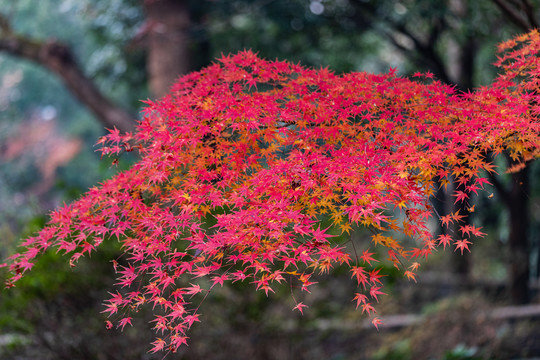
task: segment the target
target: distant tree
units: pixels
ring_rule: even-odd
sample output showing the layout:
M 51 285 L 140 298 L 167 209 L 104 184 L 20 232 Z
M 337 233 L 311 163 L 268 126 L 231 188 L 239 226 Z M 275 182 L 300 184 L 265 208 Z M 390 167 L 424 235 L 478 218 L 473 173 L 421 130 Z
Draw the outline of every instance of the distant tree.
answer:
M 132 109 L 127 109 L 111 99 L 110 95 L 103 92 L 94 79 L 85 70 L 70 44 L 59 40 L 52 36 L 47 38 L 33 36 L 19 32 L 13 25 L 7 13 L 0 13 L 0 51 L 39 64 L 58 76 L 73 95 L 94 114 L 96 118 L 109 128 L 116 127 L 125 131 L 133 130 L 136 116 Z M 190 17 L 188 1 L 162 0 L 140 1 L 140 7 L 145 16 L 144 21 L 138 24 L 139 33 L 131 40 L 145 45 L 147 57 L 147 76 L 152 95 L 156 97 L 163 96 L 177 76 L 187 73 L 191 70 L 190 61 L 192 45 L 190 41 Z M 88 12 L 107 12 L 107 6 L 102 1 L 94 4 L 87 4 Z M 134 6 L 125 8 L 135 10 Z M 114 1 L 110 1 L 109 6 L 113 5 Z M 118 24 L 122 21 L 117 19 Z
M 122 329 L 131 322 L 130 312 L 148 304 L 155 310 L 154 328 L 159 335 L 151 351 L 174 350 L 187 342 L 186 332 L 199 318 L 197 302 L 202 301 L 215 286 L 230 281 L 248 281 L 268 295 L 282 282 L 290 283 L 293 300 L 297 289 L 307 291 L 314 284 L 312 274 L 328 272 L 333 266 L 347 266 L 359 289 L 351 297 L 377 327 L 380 323 L 374 304 L 383 293 L 383 273 L 377 263 L 387 260 L 414 281 L 420 258 L 428 257 L 437 247 L 451 246 L 461 253 L 469 250 L 471 237 L 484 235 L 478 227 L 460 223 L 463 213 L 434 213 L 431 199 L 437 183 L 446 186 L 453 177 L 458 185 L 453 194 L 456 203 L 465 203 L 489 181 L 481 175 L 495 170 L 487 155 L 507 152 L 516 163 L 511 171 L 518 171 L 539 154 L 539 133 L 537 85 L 540 35 L 535 31 L 500 45 L 502 74 L 490 85 L 471 93 L 461 93 L 426 74 L 417 73 L 410 79 L 398 77 L 394 71 L 381 75 L 362 73 L 335 74 L 327 69 L 314 70 L 286 62 L 262 60 L 250 51 L 223 57 L 204 70 L 181 77 L 162 100 L 150 101 L 136 132 L 123 134 L 115 128 L 99 140 L 104 156 L 137 151 L 141 158 L 135 165 L 90 190 L 79 200 L 52 213 L 50 223 L 36 236 L 26 240 L 20 253 L 11 257 L 6 265 L 13 274 L 6 286 L 13 286 L 32 266 L 37 254 L 51 248 L 70 254 L 73 267 L 81 257 L 97 249 L 103 241 L 121 241 L 125 255 L 112 261 L 120 288 L 107 302 L 106 311 Z M 459 233 L 456 240 L 447 235 L 434 236 L 426 223 L 433 217 L 445 226 L 456 223 Z M 354 243 L 347 235 L 357 226 L 371 230 L 372 247 Z M 294 309 L 303 312 L 306 304 L 296 301 Z M 320 225 L 327 218 L 329 226 Z
M 285 57 L 319 65 L 329 54 L 335 69 L 350 71 L 357 64 L 361 49 L 360 34 L 348 35 L 346 41 L 334 41 L 332 29 L 336 23 L 306 11 L 306 4 L 302 1 L 281 2 L 251 1 L 242 0 L 227 2 L 160 0 L 100 0 L 63 4 L 52 9 L 62 21 L 62 12 L 69 10 L 64 23 L 58 22 L 58 30 L 49 23 L 40 24 L 40 11 L 47 11 L 46 16 L 56 2 L 43 2 L 45 10 L 30 11 L 35 7 L 28 0 L 15 3 L 7 1 L 0 11 L 0 52 L 11 57 L 30 61 L 47 69 L 57 76 L 80 103 L 92 112 L 96 119 L 110 129 L 114 126 L 124 131 L 132 130 L 140 103 L 128 102 L 120 98 L 118 84 L 140 94 L 136 101 L 147 95 L 140 89 L 149 88 L 150 97 L 157 98 L 165 95 L 178 76 L 208 65 L 213 56 L 246 48 L 256 49 L 268 57 Z M 29 24 L 45 25 L 37 31 L 28 31 Z M 77 23 L 71 24 L 67 21 L 75 17 Z M 144 53 L 144 61 L 139 61 L 140 53 Z
M 15 33 L 6 15 L 0 13 L 0 50 L 19 57 L 38 63 L 60 77 L 64 83 L 79 101 L 86 105 L 91 112 L 106 126 L 111 127 L 116 126 L 126 131 L 134 129 L 135 117 L 127 110 L 111 102 L 98 88 L 92 79 L 85 75 L 70 46 L 53 39 L 45 40 L 38 40 Z
M 526 0 L 513 1 L 509 0 L 465 1 L 461 0 L 436 2 L 425 0 L 412 3 L 394 0 L 369 0 L 365 1 L 353 0 L 349 2 L 356 10 L 351 17 L 359 27 L 365 27 L 368 22 L 403 54 L 412 68 L 422 69 L 433 72 L 438 79 L 466 91 L 484 82 L 491 77 L 491 72 L 486 70 L 485 62 L 480 60 L 487 47 L 491 47 L 496 40 L 492 34 L 500 36 L 505 33 L 513 34 L 519 31 L 527 32 L 538 27 L 538 2 Z M 511 301 L 518 304 L 527 303 L 530 297 L 529 292 L 531 250 L 530 227 L 530 195 L 531 184 L 528 166 L 518 171 L 512 172 L 510 182 L 495 174 L 489 176 L 506 211 L 509 227 L 508 235 L 503 237 L 508 243 L 510 255 L 508 259 L 508 273 L 509 293 Z M 467 276 L 471 269 L 470 259 L 466 257 L 453 257 L 454 272 Z M 516 161 L 505 155 L 506 167 L 513 167 Z M 461 210 L 465 221 L 469 221 L 469 210 L 462 206 Z M 453 205 L 446 200 L 441 202 L 441 207 Z M 441 191 L 437 198 L 444 199 L 445 193 Z M 502 20 L 492 21 L 502 15 Z
M 506 185 L 498 178 L 492 175 L 490 178 L 501 197 L 509 213 L 510 225 L 508 240 L 511 256 L 509 260 L 510 294 L 514 303 L 522 304 L 530 301 L 529 291 L 531 254 L 530 224 L 531 220 L 530 209 L 531 178 L 529 166 L 524 168 L 512 173 L 510 182 Z M 523 31 L 527 32 L 538 27 L 538 19 L 535 14 L 538 13 L 538 3 L 533 4 L 527 0 L 523 0 L 516 2 L 505 0 L 491 0 L 498 6 L 502 13 Z M 513 166 L 521 160 L 507 156 L 508 166 Z M 538 257 L 538 251 L 536 263 L 537 269 L 540 265 Z M 536 247 L 540 241 L 536 239 Z M 537 87 L 533 91 L 538 92 Z

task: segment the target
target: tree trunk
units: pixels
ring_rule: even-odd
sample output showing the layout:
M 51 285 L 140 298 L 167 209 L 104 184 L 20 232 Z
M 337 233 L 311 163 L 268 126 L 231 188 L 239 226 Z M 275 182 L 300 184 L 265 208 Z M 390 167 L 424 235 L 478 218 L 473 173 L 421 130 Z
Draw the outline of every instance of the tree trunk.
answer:
M 475 39 L 471 36 L 467 36 L 466 40 L 457 46 L 456 63 L 458 67 L 455 76 L 455 82 L 461 91 L 466 92 L 474 88 L 474 64 L 476 53 Z M 463 255 L 452 257 L 452 269 L 466 281 L 470 276 L 472 267 L 472 260 L 469 252 L 464 252 Z M 459 227 L 471 224 L 471 217 L 473 214 L 469 212 L 469 208 L 475 203 L 472 192 L 469 199 L 469 203 L 458 202 L 454 207 L 453 211 L 459 211 L 461 215 L 465 215 L 464 222 L 454 227 L 454 233 L 456 238 L 460 237 Z M 453 202 L 453 197 L 448 201 Z
M 497 176 L 490 174 L 490 180 L 496 189 L 504 204 L 508 212 L 509 222 L 509 226 L 508 245 L 509 249 L 508 262 L 508 284 L 511 302 L 515 304 L 524 304 L 530 301 L 529 290 L 530 264 L 529 228 L 530 224 L 529 196 L 530 192 L 529 175 L 529 165 L 518 172 L 512 173 L 509 186 L 504 185 Z M 509 168 L 517 163 L 507 156 L 507 162 Z
M 507 203 L 510 215 L 510 230 L 509 237 L 510 259 L 509 279 L 510 283 L 510 293 L 513 304 L 526 304 L 529 300 L 529 291 L 528 287 L 529 281 L 529 249 L 528 240 L 529 218 L 528 200 L 529 192 L 529 185 L 528 166 L 520 171 L 512 174 L 512 182 Z
M 179 75 L 185 74 L 191 70 L 190 57 L 190 37 L 189 33 L 190 21 L 190 15 L 187 0 L 147 0 L 145 3 L 145 9 L 147 16 L 148 33 L 147 34 L 147 44 L 148 48 L 147 69 L 149 77 L 149 86 L 154 97 L 161 97 L 168 93 L 170 87 Z
M 529 270 L 530 259 L 529 254 L 530 248 L 528 240 L 530 220 L 529 217 L 529 169 L 527 167 L 519 172 L 512 174 L 512 184 L 509 190 L 503 188 L 500 184 L 496 183 L 498 191 L 504 199 L 509 212 L 510 220 L 510 224 L 509 245 L 510 249 L 509 280 L 510 294 L 513 303 L 520 304 L 529 302 L 529 284 L 530 268 Z M 512 22 L 526 32 L 539 27 L 537 16 L 538 5 L 533 6 L 527 1 L 516 2 L 505 0 L 492 0 L 499 8 L 504 15 Z M 513 161 L 508 160 L 509 166 L 513 165 Z

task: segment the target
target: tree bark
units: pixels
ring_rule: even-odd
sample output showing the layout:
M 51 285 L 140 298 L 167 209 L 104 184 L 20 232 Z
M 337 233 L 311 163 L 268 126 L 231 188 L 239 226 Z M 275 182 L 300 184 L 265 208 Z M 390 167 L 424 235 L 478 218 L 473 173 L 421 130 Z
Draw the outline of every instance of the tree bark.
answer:
M 457 70 L 455 74 L 454 82 L 461 91 L 467 92 L 474 88 L 474 63 L 476 56 L 476 47 L 474 36 L 468 35 L 463 43 L 459 44 L 456 56 Z M 452 256 L 452 269 L 466 281 L 470 276 L 472 271 L 472 258 L 470 252 L 465 252 L 456 256 Z M 470 203 L 460 203 L 452 205 L 454 199 L 448 200 L 454 211 L 459 211 L 461 215 L 464 215 L 463 223 L 453 225 L 454 236 L 458 239 L 460 234 L 459 230 L 459 226 L 471 225 L 471 218 L 474 214 L 470 213 L 469 208 L 475 203 L 472 192 L 470 195 Z M 456 181 L 452 182 L 456 187 Z
M 192 70 L 190 62 L 190 50 L 191 46 L 189 30 L 190 26 L 190 14 L 187 0 L 148 0 L 144 3 L 147 16 L 147 24 L 148 28 L 147 39 L 148 52 L 147 67 L 150 89 L 154 97 L 161 97 L 168 93 L 170 87 L 179 75 L 185 74 Z
M 534 28 L 538 28 L 539 26 L 538 22 L 535 16 L 535 12 L 533 8 L 530 3 L 526 0 L 521 0 L 521 4 L 516 2 L 501 0 L 492 0 L 498 6 L 502 13 L 510 19 L 514 24 L 518 26 L 523 30 L 527 32 Z M 521 14 L 524 13 L 524 16 Z
M 43 66 L 60 77 L 66 86 L 75 96 L 84 105 L 108 128 L 115 127 L 124 132 L 133 130 L 135 123 L 135 118 L 126 110 L 112 103 L 101 93 L 92 80 L 86 77 L 75 59 L 69 46 L 56 41 L 36 41 L 13 33 L 6 18 L 0 15 L 0 51 L 32 61 Z
M 528 240 L 529 218 L 528 200 L 529 192 L 529 185 L 528 166 L 521 171 L 512 174 L 512 183 L 508 199 L 508 206 L 510 214 L 510 232 L 509 236 L 510 258 L 510 290 L 512 302 L 516 304 L 526 304 L 529 300 L 529 291 L 528 287 L 529 281 L 529 249 Z
M 529 291 L 530 263 L 529 228 L 530 224 L 529 211 L 529 195 L 530 191 L 529 178 L 529 167 L 526 167 L 518 172 L 511 174 L 511 182 L 509 187 L 505 187 L 493 174 L 489 177 L 508 210 L 510 226 L 508 239 L 509 253 L 508 278 L 511 302 L 515 304 L 524 304 L 529 302 L 530 298 Z M 509 167 L 516 163 L 508 159 Z
M 509 245 L 510 249 L 509 280 L 510 294 L 513 303 L 520 304 L 526 303 L 530 300 L 529 296 L 530 258 L 529 254 L 530 248 L 528 236 L 530 223 L 529 212 L 529 169 L 527 167 L 522 170 L 512 174 L 510 189 L 506 189 L 498 182 L 494 183 L 499 193 L 503 198 L 509 211 L 510 223 Z M 527 32 L 533 29 L 538 28 L 539 24 L 536 15 L 536 9 L 530 4 L 528 0 L 522 0 L 518 2 L 503 0 L 492 0 L 499 8 L 503 14 L 522 30 Z M 515 163 L 508 159 L 508 160 L 509 167 Z
M 447 56 L 441 57 L 436 50 L 436 46 L 442 32 L 448 29 L 449 25 L 441 20 L 432 22 L 430 27 L 421 34 L 411 30 L 406 24 L 392 22 L 390 18 L 381 17 L 373 3 L 357 0 L 350 3 L 357 8 L 355 19 L 359 27 L 361 22 L 374 22 L 374 19 L 387 21 L 389 25 L 385 33 L 393 44 L 419 65 L 430 69 L 441 81 L 455 84 L 463 91 L 468 91 L 474 87 L 474 62 L 476 54 L 476 45 L 477 39 L 472 34 L 467 37 L 463 43 L 457 44 L 459 53 L 449 62 Z M 508 260 L 509 272 L 509 285 L 511 301 L 516 304 L 526 303 L 529 299 L 529 251 L 530 247 L 528 241 L 529 213 L 529 200 L 527 196 L 529 177 L 527 169 L 520 173 L 512 174 L 512 183 L 511 188 L 497 187 L 498 193 L 505 199 L 505 206 L 508 211 L 510 224 L 510 232 L 508 240 L 510 249 L 510 256 Z M 528 31 L 539 26 L 535 10 L 528 0 L 511 1 L 507 0 L 491 0 L 508 19 L 523 30 Z M 454 271 L 464 277 L 471 271 L 470 256 L 452 256 L 452 267 Z M 457 1 L 451 4 L 449 8 L 458 18 L 466 19 L 468 15 L 467 2 Z M 411 48 L 402 47 L 392 34 L 396 32 L 412 41 L 415 47 Z M 469 214 L 465 206 L 459 210 L 462 215 Z M 456 74 L 452 74 L 451 67 L 452 63 L 456 64 Z M 440 201 L 444 201 L 443 194 L 439 192 L 438 197 Z M 457 211 L 455 207 L 446 211 Z

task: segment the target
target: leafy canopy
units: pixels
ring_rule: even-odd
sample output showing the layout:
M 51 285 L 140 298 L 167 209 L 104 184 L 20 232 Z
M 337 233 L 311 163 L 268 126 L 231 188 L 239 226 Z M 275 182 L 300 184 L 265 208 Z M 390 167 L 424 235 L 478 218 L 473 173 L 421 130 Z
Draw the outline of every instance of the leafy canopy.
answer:
M 130 168 L 90 190 L 79 200 L 53 212 L 49 223 L 38 235 L 23 242 L 23 249 L 5 264 L 13 273 L 9 287 L 32 267 L 35 256 L 49 248 L 69 254 L 72 267 L 80 257 L 95 251 L 103 241 L 119 240 L 125 255 L 112 261 L 118 276 L 118 289 L 107 302 L 105 311 L 123 328 L 131 322 L 130 312 L 147 303 L 155 311 L 154 328 L 159 335 L 151 351 L 174 350 L 187 342 L 187 330 L 200 319 L 196 301 L 226 282 L 247 281 L 268 294 L 283 281 L 306 292 L 313 283 L 313 273 L 326 273 L 335 265 L 347 266 L 359 289 L 351 296 L 357 307 L 370 316 L 375 327 L 380 323 L 374 304 L 383 293 L 382 276 L 376 253 L 380 253 L 413 281 L 419 265 L 417 259 L 429 256 L 436 248 L 451 246 L 462 253 L 469 249 L 471 237 L 484 235 L 477 226 L 460 224 L 463 213 L 436 214 L 429 200 L 437 188 L 455 180 L 457 186 L 453 193 L 456 203 L 465 203 L 489 182 L 481 175 L 496 170 L 485 158 L 505 151 L 521 165 L 538 156 L 539 132 L 537 91 L 539 35 L 535 31 L 501 45 L 500 75 L 491 85 L 463 94 L 425 74 L 416 74 L 410 79 L 397 76 L 394 70 L 386 74 L 351 73 L 338 75 L 326 69 L 311 69 L 287 62 L 263 60 L 250 51 L 223 57 L 207 68 L 180 78 L 165 98 L 149 102 L 135 133 L 121 134 L 115 129 L 98 141 L 104 156 L 136 151 L 141 159 Z M 458 224 L 456 236 L 434 236 L 427 226 L 431 218 L 445 225 Z M 354 226 L 371 230 L 371 247 L 357 245 L 347 236 Z M 294 309 L 303 312 L 305 304 L 297 301 Z

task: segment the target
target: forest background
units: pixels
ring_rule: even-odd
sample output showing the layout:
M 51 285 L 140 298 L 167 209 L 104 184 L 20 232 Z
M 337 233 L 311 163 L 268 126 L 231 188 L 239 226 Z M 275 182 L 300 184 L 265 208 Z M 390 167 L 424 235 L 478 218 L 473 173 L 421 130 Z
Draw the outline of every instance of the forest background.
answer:
M 413 1 L 375 0 L 210 1 L 136 0 L 62 1 L 0 0 L 0 256 L 4 258 L 15 251 L 20 238 L 32 234 L 45 223 L 47 211 L 78 197 L 84 190 L 117 172 L 110 160 L 100 159 L 93 146 L 108 126 L 130 131 L 144 99 L 163 96 L 177 76 L 206 66 L 222 54 L 251 48 L 262 57 L 285 59 L 316 67 L 327 67 L 339 73 L 351 71 L 386 72 L 392 66 L 404 77 L 417 71 L 430 71 L 439 79 L 464 91 L 489 83 L 494 78 L 495 44 L 539 26 L 540 1 L 482 0 Z M 426 264 L 415 285 L 397 276 L 389 279 L 392 293 L 379 304 L 382 315 L 407 314 L 379 333 L 364 327 L 362 315 L 355 311 L 346 291 L 347 273 L 325 278 L 310 297 L 311 308 L 302 316 L 290 312 L 287 289 L 269 298 L 244 286 L 226 287 L 205 301 L 203 322 L 191 332 L 190 346 L 171 358 L 339 359 L 376 358 L 464 358 L 540 356 L 540 345 L 534 341 L 540 334 L 538 318 L 524 317 L 514 321 L 484 315 L 506 305 L 539 304 L 538 290 L 540 238 L 539 168 L 537 163 L 515 174 L 492 177 L 490 191 L 463 210 L 471 222 L 484 227 L 489 236 L 475 242 L 471 254 L 461 256 L 450 251 L 439 254 Z M 106 249 L 72 269 L 59 255 L 47 254 L 28 277 L 0 297 L 0 354 L 2 358 L 85 359 L 161 358 L 146 353 L 153 334 L 143 310 L 135 327 L 121 331 L 105 331 L 102 302 L 114 281 L 110 257 L 121 250 L 109 243 Z M 436 197 L 446 206 L 442 192 Z M 128 158 L 120 166 L 128 166 Z

